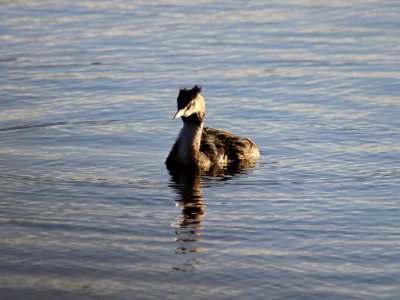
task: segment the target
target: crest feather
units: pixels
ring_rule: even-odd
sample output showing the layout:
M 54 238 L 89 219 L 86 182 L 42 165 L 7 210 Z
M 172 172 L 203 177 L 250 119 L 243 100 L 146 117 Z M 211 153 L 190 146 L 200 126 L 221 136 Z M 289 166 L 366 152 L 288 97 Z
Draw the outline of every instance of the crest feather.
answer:
M 190 89 L 188 88 L 183 88 L 179 90 L 179 94 L 177 99 L 178 105 L 178 109 L 181 109 L 185 107 L 189 104 L 191 100 L 193 100 L 197 95 L 201 93 L 201 86 L 195 85 L 194 87 Z

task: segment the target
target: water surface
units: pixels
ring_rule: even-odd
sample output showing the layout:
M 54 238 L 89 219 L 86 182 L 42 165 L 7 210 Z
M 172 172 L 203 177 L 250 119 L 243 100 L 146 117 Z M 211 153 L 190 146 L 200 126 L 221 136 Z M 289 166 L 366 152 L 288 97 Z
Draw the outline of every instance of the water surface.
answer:
M 195 3 L 132 1 L 88 1 L 79 2 L 61 1 L 5 1 L 1 2 L 0 82 L 0 295 L 2 299 L 286 299 L 397 299 L 400 292 L 400 89 L 400 5 L 395 1 L 281 1 L 277 3 L 261 1 L 199 1 Z M 163 164 L 181 125 L 180 121 L 172 121 L 178 88 L 201 84 L 207 104 L 206 125 L 223 128 L 255 140 L 263 153 L 255 167 L 216 176 L 188 177 L 182 181 L 170 175 Z

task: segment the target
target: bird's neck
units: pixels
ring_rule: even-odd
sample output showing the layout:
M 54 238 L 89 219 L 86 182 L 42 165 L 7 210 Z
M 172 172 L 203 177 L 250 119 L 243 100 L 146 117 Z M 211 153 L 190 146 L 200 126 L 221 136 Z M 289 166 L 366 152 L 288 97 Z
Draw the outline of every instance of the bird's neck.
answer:
M 184 122 L 184 126 L 183 126 L 179 135 L 179 142 L 183 145 L 185 149 L 193 151 L 199 151 L 200 147 L 201 140 L 203 128 L 203 121 L 199 124 L 195 124 L 190 122 Z
M 204 116 L 193 115 L 191 116 L 182 118 L 184 124 L 180 132 L 178 139 L 179 142 L 178 155 L 181 159 L 188 163 L 196 162 L 196 159 L 198 159 L 203 129 L 203 120 Z

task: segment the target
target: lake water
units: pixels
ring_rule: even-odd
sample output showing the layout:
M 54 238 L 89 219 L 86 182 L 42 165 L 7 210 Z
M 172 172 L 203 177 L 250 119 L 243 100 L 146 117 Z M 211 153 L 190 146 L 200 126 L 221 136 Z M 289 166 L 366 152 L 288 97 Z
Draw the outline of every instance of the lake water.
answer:
M 0 299 L 399 299 L 400 285 L 400 1 L 357 1 L 176 1 L 41 1 L 1 1 L 0 92 Z M 222 128 L 256 140 L 262 155 L 256 166 L 234 173 L 194 178 L 183 184 L 168 173 L 164 161 L 181 127 L 181 121 L 173 120 L 179 88 L 201 84 L 207 104 L 206 126 Z

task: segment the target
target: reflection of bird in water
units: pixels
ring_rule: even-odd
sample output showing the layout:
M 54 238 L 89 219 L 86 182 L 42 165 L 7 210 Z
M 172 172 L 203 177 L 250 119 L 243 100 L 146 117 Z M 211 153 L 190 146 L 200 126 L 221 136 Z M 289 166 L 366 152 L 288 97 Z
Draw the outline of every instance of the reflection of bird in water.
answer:
M 192 254 L 185 257 L 184 261 L 181 266 L 172 268 L 179 271 L 189 272 L 194 271 L 199 263 L 197 256 L 193 256 L 195 253 L 200 252 L 200 244 L 203 233 L 203 227 L 202 222 L 205 215 L 205 206 L 202 195 L 202 180 L 206 180 L 215 183 L 228 180 L 235 175 L 247 173 L 248 169 L 235 168 L 220 170 L 216 173 L 212 171 L 205 172 L 184 168 L 178 168 L 170 170 L 171 180 L 171 185 L 177 192 L 180 198 L 176 200 L 177 206 L 182 207 L 181 214 L 175 226 L 175 230 L 177 245 L 176 254 Z M 212 176 L 217 175 L 216 178 Z
M 173 187 L 177 190 L 180 196 L 180 199 L 176 201 L 177 206 L 183 207 L 180 217 L 176 226 L 176 241 L 180 243 L 178 250 L 183 253 L 190 252 L 197 252 L 198 250 L 197 246 L 190 243 L 198 242 L 201 234 L 202 224 L 202 220 L 205 213 L 204 210 L 205 206 L 203 202 L 201 188 L 201 180 L 199 174 L 196 172 L 195 172 L 182 169 L 171 172 Z
M 181 117 L 184 124 L 174 145 L 166 161 L 168 169 L 174 169 L 180 167 L 203 170 L 209 170 L 213 168 L 224 167 L 231 165 L 239 166 L 251 163 L 258 159 L 260 153 L 255 143 L 251 139 L 239 137 L 227 131 L 207 127 L 203 127 L 203 123 L 205 115 L 205 103 L 203 98 L 200 93 L 202 89 L 197 85 L 190 89 L 181 89 L 177 98 L 178 110 L 173 119 Z

